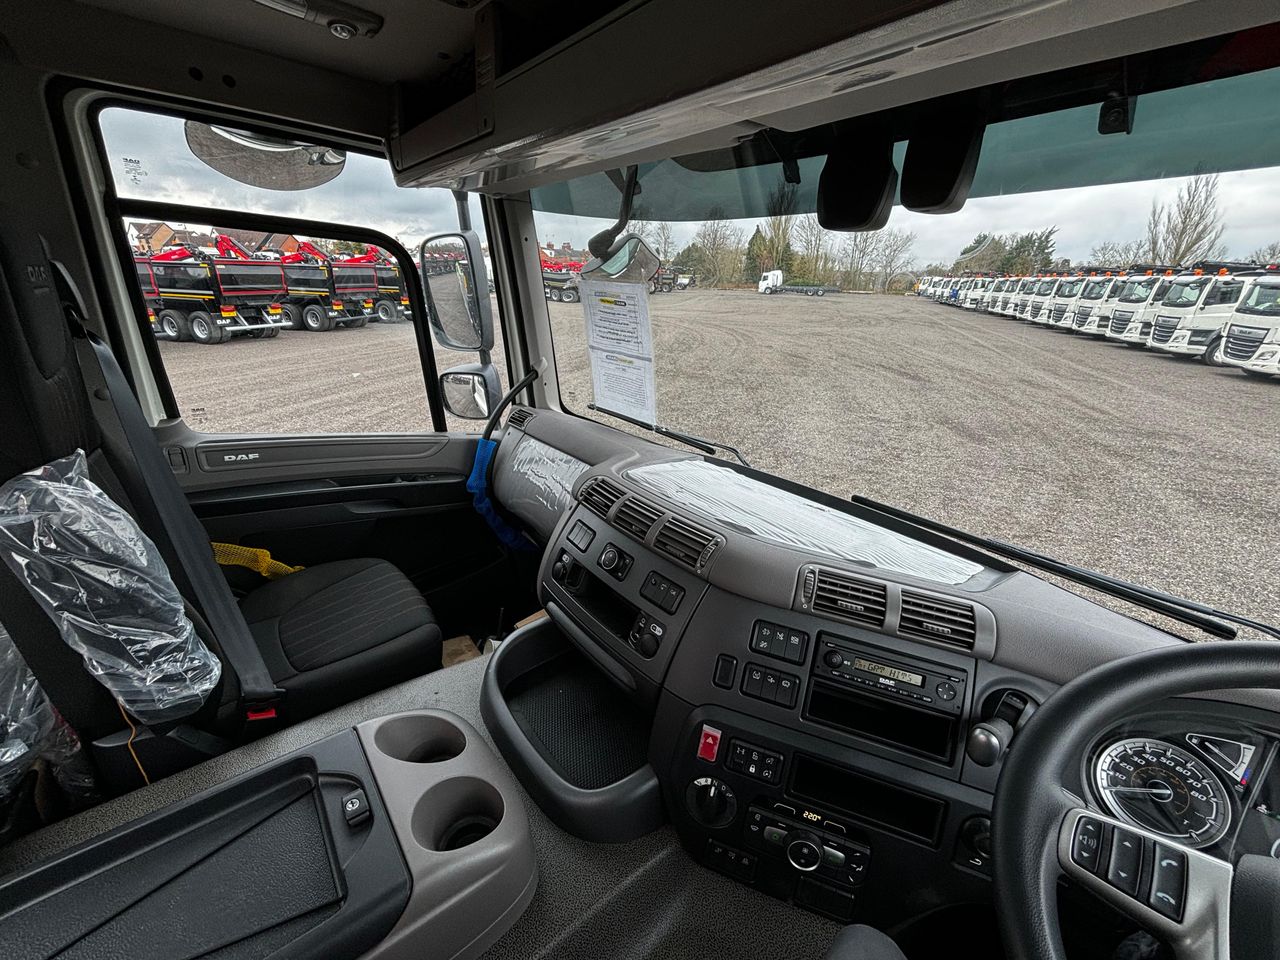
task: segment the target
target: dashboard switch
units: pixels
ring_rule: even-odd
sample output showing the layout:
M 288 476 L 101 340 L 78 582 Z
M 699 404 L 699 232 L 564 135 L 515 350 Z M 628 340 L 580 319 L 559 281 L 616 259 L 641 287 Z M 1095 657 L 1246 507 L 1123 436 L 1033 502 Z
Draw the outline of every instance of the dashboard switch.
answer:
M 732 689 L 735 681 L 737 660 L 731 656 L 722 654 L 717 657 L 713 678 L 714 685 L 723 689 Z
M 1081 817 L 1076 823 L 1072 846 L 1072 860 L 1078 865 L 1095 874 L 1099 873 L 1100 859 L 1103 837 L 1103 823 L 1093 817 Z
M 1181 921 L 1185 896 L 1187 862 L 1185 854 L 1177 849 L 1157 842 L 1155 846 L 1151 888 L 1147 901 L 1152 908 L 1175 921 Z
M 1137 892 L 1142 859 L 1142 838 L 1138 835 L 1122 828 L 1116 828 L 1113 833 L 1113 839 L 1106 880 L 1115 888 L 1131 896 L 1136 896 Z
M 701 731 L 697 755 L 698 759 L 711 763 L 716 762 L 722 734 L 721 730 L 704 724 Z

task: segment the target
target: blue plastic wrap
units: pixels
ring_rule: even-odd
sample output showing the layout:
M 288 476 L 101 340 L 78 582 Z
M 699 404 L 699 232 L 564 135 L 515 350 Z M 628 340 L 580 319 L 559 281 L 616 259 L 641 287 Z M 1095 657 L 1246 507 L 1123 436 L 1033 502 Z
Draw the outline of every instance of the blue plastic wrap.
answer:
M 70 456 L 17 476 L 0 487 L 0 555 L 55 624 L 64 641 L 82 656 L 87 669 L 133 717 L 146 724 L 170 722 L 196 712 L 218 683 L 221 663 L 202 641 L 184 611 L 183 601 L 157 549 L 128 514 L 89 479 L 82 450 Z

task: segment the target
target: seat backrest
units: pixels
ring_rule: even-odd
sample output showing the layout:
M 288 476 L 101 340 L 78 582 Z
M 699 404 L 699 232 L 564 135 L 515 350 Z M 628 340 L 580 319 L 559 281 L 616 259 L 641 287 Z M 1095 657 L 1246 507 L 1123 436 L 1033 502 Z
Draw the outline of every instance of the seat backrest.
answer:
M 159 549 L 180 592 L 189 600 L 192 596 L 189 579 L 131 457 L 109 430 L 104 431 L 95 417 L 46 248 L 38 234 L 4 229 L 0 218 L 0 481 L 83 448 L 93 480 L 114 500 L 130 512 Z M 0 567 L 0 619 L 52 702 L 83 739 L 92 740 L 122 728 L 123 720 L 114 699 L 85 670 L 79 655 L 64 644 L 53 625 L 7 567 Z M 238 698 L 238 686 L 212 636 L 202 637 L 224 662 L 224 681 L 193 721 L 209 721 Z

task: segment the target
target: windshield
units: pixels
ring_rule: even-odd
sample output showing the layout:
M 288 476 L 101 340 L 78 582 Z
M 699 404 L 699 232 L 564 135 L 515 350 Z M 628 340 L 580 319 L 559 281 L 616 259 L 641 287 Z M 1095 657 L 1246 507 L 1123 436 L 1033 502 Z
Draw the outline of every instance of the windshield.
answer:
M 1080 298 L 1084 300 L 1098 300 L 1102 298 L 1111 282 L 1110 279 L 1091 279 L 1086 282 L 1083 287 L 1080 294 Z
M 584 302 L 547 301 L 560 401 L 572 413 L 652 437 L 608 412 L 735 446 L 753 467 L 840 497 L 862 495 L 1067 561 L 1266 620 L 1272 618 L 1280 565 L 1267 518 L 1275 516 L 1275 476 L 1280 476 L 1280 411 L 1274 383 L 1245 376 L 1233 367 L 1163 362 L 1155 351 L 1116 349 L 1100 327 L 1070 338 L 1045 327 L 1046 314 L 1004 314 L 957 298 L 955 288 L 1017 291 L 1018 298 L 1119 296 L 1136 305 L 1173 287 L 1167 265 L 1229 259 L 1244 262 L 1273 242 L 1280 217 L 1280 144 L 1250 169 L 1171 176 L 1160 151 L 1133 156 L 1128 183 L 1108 183 L 1113 167 L 1088 161 L 1100 179 L 1092 185 L 971 196 L 958 213 L 917 214 L 895 205 L 883 229 L 843 233 L 824 229 L 806 199 L 822 168 L 801 160 L 796 185 L 779 165 L 728 167 L 695 157 L 654 163 L 626 230 L 642 235 L 662 263 L 687 267 L 693 281 L 669 292 L 651 283 L 646 302 L 650 336 L 613 362 L 589 342 Z M 594 175 L 531 190 L 537 245 L 585 262 L 588 240 L 616 220 L 620 192 L 606 177 Z M 1041 140 L 1068 125 L 1086 151 L 1130 150 L 1123 137 L 1099 136 L 1096 108 L 1035 119 Z M 987 130 L 974 182 L 989 182 L 989 167 L 1019 159 L 997 153 L 1022 142 L 1020 133 Z M 1190 206 L 1213 223 L 1195 246 L 1177 212 Z M 1167 119 L 1180 138 L 1215 114 L 1179 111 Z M 1074 162 L 1042 143 L 1035 170 Z M 1278 287 L 1255 290 L 1248 303 L 1275 312 Z M 1098 267 L 1139 271 L 1130 277 L 1087 276 Z M 1142 101 L 1134 130 L 1157 119 Z M 1280 70 L 1273 76 L 1273 112 L 1280 113 Z M 770 296 L 757 286 L 769 274 L 782 283 Z M 964 279 L 966 270 L 1005 276 Z
M 1127 282 L 1121 292 L 1119 300 L 1125 303 L 1145 303 L 1158 282 L 1155 277 L 1142 277 Z
M 1209 282 L 1209 278 L 1200 278 L 1193 280 L 1181 280 L 1173 282 L 1166 292 L 1161 302 L 1163 306 L 1179 308 L 1192 307 L 1198 302 L 1206 286 Z
M 1237 307 L 1237 312 L 1257 315 L 1280 316 L 1280 283 L 1273 281 L 1268 282 L 1262 281 L 1253 284 L 1249 293 Z

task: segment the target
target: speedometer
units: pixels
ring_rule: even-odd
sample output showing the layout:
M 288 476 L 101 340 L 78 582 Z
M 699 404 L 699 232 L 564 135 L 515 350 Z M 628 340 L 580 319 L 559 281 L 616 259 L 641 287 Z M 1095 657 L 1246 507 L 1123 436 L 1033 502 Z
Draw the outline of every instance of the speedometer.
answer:
M 1205 847 L 1219 840 L 1230 826 L 1231 807 L 1226 792 L 1217 778 L 1205 765 L 1180 747 L 1156 739 L 1134 738 L 1114 743 L 1100 754 L 1095 763 L 1095 785 L 1108 808 L 1121 819 L 1194 847 Z

